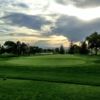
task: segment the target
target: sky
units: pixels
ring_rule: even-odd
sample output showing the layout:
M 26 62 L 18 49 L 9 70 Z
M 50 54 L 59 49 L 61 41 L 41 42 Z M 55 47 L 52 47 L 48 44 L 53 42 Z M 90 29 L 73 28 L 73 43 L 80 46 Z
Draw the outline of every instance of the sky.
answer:
M 20 41 L 28 43 L 28 44 L 43 47 L 58 47 L 61 45 L 65 45 L 63 46 L 68 47 L 70 45 L 70 41 L 74 41 L 77 44 L 79 44 L 79 42 L 84 40 L 86 36 L 87 36 L 96 31 L 99 33 L 100 31 L 100 0 L 0 0 L 0 42 L 1 44 L 8 40 L 16 41 Z

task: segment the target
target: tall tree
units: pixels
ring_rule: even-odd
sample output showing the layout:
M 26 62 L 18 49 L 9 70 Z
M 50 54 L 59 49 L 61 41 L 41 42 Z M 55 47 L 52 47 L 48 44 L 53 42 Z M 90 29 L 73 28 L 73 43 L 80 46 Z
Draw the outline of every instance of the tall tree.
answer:
M 80 50 L 80 54 L 88 54 L 89 52 L 86 42 L 85 41 L 81 43 Z
M 60 54 L 65 54 L 65 50 L 63 46 L 64 45 L 61 45 L 59 51 Z
M 59 48 L 55 48 L 54 50 L 54 54 L 59 54 L 60 51 Z
M 27 55 L 29 51 L 28 45 L 23 42 L 21 45 L 21 55 Z
M 94 32 L 94 33 L 87 37 L 86 39 L 88 42 L 88 47 L 91 51 L 95 51 L 95 55 L 99 54 L 98 53 L 99 48 L 100 50 L 100 35 L 96 32 Z
M 16 42 L 17 50 L 16 54 L 19 56 L 21 55 L 21 42 L 19 41 Z
M 69 55 L 70 54 L 74 54 L 74 46 L 72 45 L 74 45 L 72 41 L 71 40 L 70 46 L 68 50 Z

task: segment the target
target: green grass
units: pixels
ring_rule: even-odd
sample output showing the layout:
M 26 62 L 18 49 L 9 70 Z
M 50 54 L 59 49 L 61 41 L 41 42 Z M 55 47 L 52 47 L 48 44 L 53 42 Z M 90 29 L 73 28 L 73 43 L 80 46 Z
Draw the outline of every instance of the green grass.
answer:
M 1 57 L 0 60 L 0 78 L 1 76 L 0 85 L 0 100 L 99 100 L 100 98 L 99 93 L 100 95 L 100 57 L 98 56 L 93 56 L 67 55 L 45 55 L 44 56 L 40 56 L 20 57 Z M 12 91 L 9 93 L 10 89 Z M 7 79 L 8 80 L 3 80 L 3 79 Z
M 81 58 L 80 60 L 80 57 L 75 57 L 70 55 L 70 56 L 61 55 L 63 56 L 59 55 L 55 55 L 57 56 L 53 55 L 53 56 L 49 55 L 47 56 L 42 56 L 28 57 L 22 57 L 24 58 L 20 57 L 17 59 L 16 58 L 10 61 L 7 62 L 11 64 L 16 64 L 20 66 L 20 65 L 25 66 L 41 67 L 50 67 L 48 66 L 53 67 L 57 67 L 55 66 L 59 67 L 64 66 L 66 67 L 66 65 L 72 65 L 70 66 L 77 64 L 75 65 L 82 64 L 86 63 L 84 59 Z
M 30 81 L 14 80 L 8 80 L 4 81 L 0 80 L 0 100 L 100 100 L 100 87 L 79 85 L 71 84 L 65 84 L 45 82 Z

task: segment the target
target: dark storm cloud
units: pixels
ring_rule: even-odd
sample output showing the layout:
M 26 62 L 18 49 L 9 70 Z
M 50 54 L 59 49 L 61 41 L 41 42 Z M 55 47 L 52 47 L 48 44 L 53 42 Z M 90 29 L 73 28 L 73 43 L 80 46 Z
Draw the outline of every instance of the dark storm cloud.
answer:
M 29 8 L 30 7 L 26 4 L 22 3 L 15 3 L 13 4 L 12 5 L 12 6 L 17 7 L 25 8 Z
M 66 16 L 61 16 L 63 17 L 60 17 L 56 23 L 55 27 L 52 32 L 54 33 L 61 34 L 68 37 L 70 40 L 77 41 L 81 41 L 82 40 L 87 36 L 96 31 L 100 32 L 100 19 L 96 19 L 96 20 L 90 22 L 86 22 L 76 19 L 78 18 Z
M 13 36 L 24 37 L 31 37 L 38 36 L 38 37 L 40 36 L 32 34 L 22 33 L 16 33 L 18 34 L 13 33 L 9 33 L 9 36 Z
M 74 2 L 76 6 L 83 7 L 93 7 L 100 6 L 100 0 L 73 0 L 73 2 Z
M 8 6 L 13 4 L 16 3 L 15 0 L 0 0 L 0 7 L 8 7 Z
M 28 5 L 26 3 L 22 3 L 18 2 L 15 0 L 0 0 L 0 7 L 2 7 L 3 5 L 3 7 L 11 5 L 11 6 L 15 7 L 28 8 Z
M 68 4 L 73 4 L 79 7 L 93 7 L 100 6 L 100 0 L 57 0 L 55 1 L 61 4 L 65 4 L 63 5 Z
M 54 0 L 58 3 L 63 4 L 68 4 L 69 2 L 69 0 Z
M 29 15 L 21 13 L 7 13 L 4 17 L 0 18 L 1 21 L 2 19 L 5 23 L 5 28 L 3 24 L 0 28 L 0 35 L 5 34 L 3 35 L 7 35 L 7 33 L 10 33 L 12 33 L 8 36 L 12 36 L 16 34 L 12 34 L 13 29 L 9 27 L 11 26 L 26 27 L 26 28 L 38 30 L 44 35 L 46 36 L 53 35 L 63 35 L 67 37 L 71 40 L 76 41 L 80 41 L 84 39 L 87 36 L 96 31 L 99 32 L 100 32 L 100 19 L 96 19 L 91 21 L 83 22 L 85 21 L 80 20 L 75 17 L 60 15 L 57 16 L 61 16 L 53 23 L 52 21 L 48 21 L 44 18 L 46 17 L 41 17 L 41 15 L 33 15 Z M 90 7 L 99 6 L 100 4 L 100 0 L 56 0 L 58 3 L 63 4 L 73 4 L 77 6 L 78 7 Z M 5 5 L 6 4 L 18 7 L 24 8 L 28 8 L 28 6 L 26 4 L 22 3 L 17 3 L 13 1 L 15 0 L 9 0 L 13 2 L 9 2 L 6 0 L 0 0 L 0 7 Z M 46 33 L 41 31 L 41 27 L 43 27 L 45 25 L 52 25 L 52 22 L 54 26 L 52 28 L 51 26 L 51 31 L 49 32 L 46 31 Z M 28 35 L 24 33 L 19 33 L 18 35 L 17 33 L 16 36 L 24 36 L 28 37 L 29 36 L 34 36 L 31 34 L 32 35 Z M 47 15 L 49 16 L 53 16 L 52 13 L 51 15 Z M 54 15 L 54 17 L 56 16 L 58 15 Z M 44 15 L 42 15 L 42 16 L 46 16 Z
M 100 19 L 97 19 L 90 21 L 85 22 L 76 18 L 77 17 L 73 17 L 62 15 L 56 20 L 55 25 L 56 26 L 51 28 L 51 32 L 48 32 L 44 34 L 42 31 L 42 35 L 48 36 L 53 35 L 63 35 L 67 37 L 71 40 L 76 41 L 80 41 L 84 39 L 85 39 L 85 37 L 96 31 L 99 32 L 100 32 Z M 33 29 L 40 30 L 41 33 L 41 28 L 43 25 L 47 25 L 53 22 L 48 21 L 44 18 L 37 15 L 38 16 L 34 16 L 23 14 L 17 13 L 13 13 L 9 15 L 1 18 L 4 20 L 5 20 L 6 23 L 11 25 L 14 26 L 14 25 L 20 27 L 26 27 L 30 29 Z M 19 35 L 23 36 L 21 35 L 25 36 L 24 35 L 26 36 L 27 35 L 23 33 L 18 35 L 21 36 Z M 51 15 L 50 15 L 48 16 L 53 16 Z
M 43 17 L 36 15 L 30 15 L 19 13 L 12 13 L 6 16 L 1 18 L 3 20 L 8 24 L 11 25 L 13 25 L 21 27 L 26 27 L 32 29 L 40 30 L 41 28 L 41 26 L 45 25 L 50 24 L 50 21 L 45 20 Z

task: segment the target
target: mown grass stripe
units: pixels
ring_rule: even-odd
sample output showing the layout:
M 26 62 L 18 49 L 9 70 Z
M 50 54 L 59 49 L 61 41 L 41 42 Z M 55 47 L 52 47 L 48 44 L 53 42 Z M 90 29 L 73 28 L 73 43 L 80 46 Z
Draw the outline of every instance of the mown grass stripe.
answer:
M 78 82 L 65 81 L 63 79 L 62 81 L 56 80 L 50 80 L 42 79 L 28 78 L 24 78 L 18 77 L 20 78 L 14 77 L 0 77 L 2 79 L 5 81 L 8 79 L 17 80 L 21 80 L 30 81 L 28 80 L 33 81 L 46 82 L 55 83 L 68 84 L 80 85 L 87 86 L 98 86 L 99 88 L 100 84 L 98 83 L 99 84 L 95 83 L 97 84 L 93 83 L 87 83 L 83 82 L 85 83 L 81 82 L 76 81 Z

